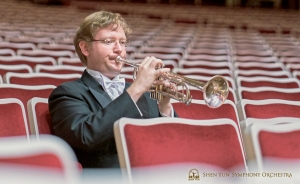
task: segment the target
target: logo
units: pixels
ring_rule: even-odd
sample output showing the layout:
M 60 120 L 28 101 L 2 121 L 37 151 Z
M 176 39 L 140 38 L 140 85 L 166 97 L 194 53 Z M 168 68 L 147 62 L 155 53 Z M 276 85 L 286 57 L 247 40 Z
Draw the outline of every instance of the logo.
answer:
M 198 170 L 196 169 L 191 169 L 189 172 L 188 181 L 189 179 L 189 181 L 200 180 L 200 176 Z

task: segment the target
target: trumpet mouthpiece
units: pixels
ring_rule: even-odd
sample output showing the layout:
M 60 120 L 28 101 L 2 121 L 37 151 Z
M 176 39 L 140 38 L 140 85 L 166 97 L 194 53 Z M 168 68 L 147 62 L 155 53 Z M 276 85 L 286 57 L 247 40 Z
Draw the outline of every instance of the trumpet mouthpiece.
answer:
M 117 56 L 116 61 L 117 62 L 122 62 L 123 58 L 121 56 Z

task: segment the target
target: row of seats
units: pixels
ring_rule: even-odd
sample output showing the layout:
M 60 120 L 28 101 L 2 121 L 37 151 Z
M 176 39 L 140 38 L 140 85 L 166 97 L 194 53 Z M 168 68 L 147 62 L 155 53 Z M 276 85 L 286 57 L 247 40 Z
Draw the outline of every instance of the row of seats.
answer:
M 238 133 L 238 137 L 241 141 L 240 145 L 245 151 L 243 156 L 251 161 L 253 155 L 252 148 L 255 145 L 246 145 L 250 140 L 246 135 L 253 124 L 265 124 L 264 121 L 268 121 L 273 124 L 277 123 L 294 122 L 299 121 L 299 111 L 300 103 L 283 100 L 276 100 L 263 100 L 259 101 L 249 100 L 241 100 L 242 114 L 242 121 L 236 105 L 231 101 L 226 101 L 221 107 L 214 109 L 208 108 L 203 100 L 195 100 L 188 106 L 176 101 L 172 101 L 173 106 L 177 113 L 182 115 L 181 118 L 197 120 L 198 125 L 203 125 L 201 120 L 224 119 L 229 119 L 236 127 Z M 48 104 L 47 98 L 39 98 L 35 97 L 31 98 L 31 96 L 42 96 L 42 93 L 49 93 L 53 88 L 49 87 L 46 89 L 39 90 L 35 89 L 34 90 L 26 89 L 20 90 L 22 86 L 15 85 L 10 87 L 2 88 L 9 92 L 9 95 L 16 98 L 6 98 L 2 97 L 1 103 L 2 121 L 3 128 L 2 126 L 1 136 L 16 136 L 25 135 L 29 138 L 33 134 L 38 139 L 40 134 L 52 134 L 50 123 L 50 117 L 47 102 Z M 26 109 L 23 104 L 27 103 Z M 16 99 L 17 96 L 20 99 Z
M 122 118 L 115 123 L 114 131 L 121 165 L 126 176 L 126 181 L 121 175 L 114 175 L 114 179 L 105 177 L 101 171 L 97 171 L 102 177 L 97 179 L 107 184 L 113 181 L 124 182 L 136 183 L 145 179 L 157 182 L 165 182 L 171 180 L 164 177 L 158 177 L 162 174 L 173 180 L 180 181 L 187 178 L 191 180 L 203 180 L 212 182 L 245 183 L 262 182 L 266 183 L 266 178 L 284 176 L 266 176 L 266 172 L 289 174 L 283 177 L 290 179 L 298 172 L 297 162 L 293 159 L 294 164 L 281 159 L 284 158 L 289 159 L 300 156 L 295 152 L 295 147 L 289 144 L 298 145 L 299 123 L 297 119 L 289 120 L 289 123 L 274 125 L 274 123 L 281 123 L 288 119 L 258 120 L 251 127 L 249 140 L 253 142 L 256 159 L 255 166 L 248 174 L 259 173 L 265 176 L 255 176 L 258 178 L 250 178 L 243 175 L 234 177 L 224 176 L 204 175 L 210 178 L 203 178 L 202 173 L 222 173 L 230 171 L 239 174 L 247 173 L 251 162 L 247 163 L 244 151 L 243 142 L 239 136 L 238 126 L 231 119 L 213 119 L 201 121 L 177 118 L 159 118 L 150 120 L 141 120 Z M 42 181 L 38 178 L 49 179 L 58 183 L 90 183 L 90 178 L 80 178 L 80 172 L 77 168 L 75 155 L 66 143 L 56 137 L 41 135 L 38 141 L 32 138 L 29 144 L 23 137 L 0 138 L 1 151 L 0 155 L 1 169 L 1 177 L 4 181 L 25 182 L 37 183 Z M 179 161 L 188 161 L 188 164 L 175 164 Z M 196 173 L 192 175 L 188 172 L 192 167 Z M 165 141 L 157 143 L 157 137 Z M 11 177 L 19 172 L 18 177 Z M 110 177 L 114 174 L 110 169 Z M 280 156 L 281 160 L 273 159 Z M 145 170 L 145 166 L 152 166 Z M 16 166 L 21 163 L 23 167 Z M 157 152 L 161 153 L 158 158 Z M 297 177 L 292 180 L 298 181 Z M 181 148 L 185 148 L 183 153 Z M 40 175 L 36 179 L 36 174 Z M 139 153 L 137 158 L 136 153 Z
M 214 109 L 208 107 L 203 100 L 203 94 L 196 86 L 190 88 L 194 98 L 189 106 L 172 100 L 173 107 L 181 118 L 172 119 L 162 118 L 153 120 L 142 120 L 122 119 L 115 123 L 115 134 L 121 166 L 126 170 L 130 181 L 138 181 L 140 176 L 148 177 L 147 173 L 142 175 L 135 175 L 136 167 L 172 163 L 180 161 L 193 163 L 210 164 L 214 166 L 213 172 L 233 171 L 242 172 L 263 172 L 269 169 L 266 160 L 271 157 L 284 158 L 299 158 L 297 147 L 299 134 L 300 81 L 299 74 L 299 39 L 296 33 L 297 28 L 294 24 L 287 34 L 263 34 L 262 23 L 266 23 L 269 13 L 264 14 L 260 12 L 245 10 L 245 14 L 250 13 L 258 19 L 254 21 L 242 15 L 242 11 L 225 9 L 222 16 L 238 16 L 230 21 L 213 12 L 217 9 L 211 8 L 191 14 L 195 7 L 168 9 L 164 6 L 156 9 L 138 4 L 99 3 L 86 11 L 78 11 L 79 3 L 67 8 L 47 8 L 36 11 L 39 20 L 33 18 L 32 12 L 24 12 L 35 8 L 25 2 L 22 11 L 10 1 L 7 10 L 14 12 L 20 10 L 24 16 L 11 17 L 11 13 L 0 12 L 4 15 L 0 20 L 0 68 L 2 79 L 0 86 L 0 99 L 5 105 L 1 118 L 8 123 L 1 123 L 3 132 L 0 137 L 23 135 L 29 143 L 36 139 L 42 140 L 43 134 L 52 134 L 49 111 L 47 107 L 47 99 L 52 90 L 62 82 L 79 78 L 84 69 L 74 51 L 72 40 L 78 21 L 94 10 L 107 9 L 122 13 L 133 26 L 134 32 L 131 37 L 131 45 L 127 48 L 129 60 L 138 62 L 147 55 L 154 55 L 163 60 L 174 72 L 205 83 L 214 75 L 221 75 L 226 78 L 230 86 L 228 99 L 221 107 Z M 281 31 L 299 15 L 279 12 L 271 19 L 275 22 L 284 17 L 286 24 L 281 23 Z M 132 67 L 123 67 L 122 76 L 132 82 Z M 62 20 L 56 20 L 46 14 L 56 10 L 62 13 Z M 254 182 L 246 179 L 233 180 L 229 178 L 228 183 Z M 176 18 L 172 12 L 180 12 Z M 266 26 L 266 31 L 271 30 L 271 26 Z M 291 168 L 285 168 L 284 172 L 289 172 Z M 147 16 L 157 13 L 158 17 Z M 202 165 L 196 165 L 200 172 Z M 202 172 L 207 172 L 206 164 Z M 15 106 L 8 110 L 10 104 Z M 282 161 L 282 165 L 288 164 Z M 229 28 L 232 24 L 234 29 Z M 243 29 L 241 23 L 245 24 Z M 156 169 L 167 169 L 154 167 Z
M 58 65 L 55 56 L 73 57 L 75 55 L 73 46 L 67 45 L 59 46 L 61 51 L 55 50 L 53 46 L 47 50 L 46 57 L 33 58 L 33 55 L 21 56 L 31 50 L 44 49 L 42 43 L 49 44 L 49 38 L 42 37 L 44 36 L 63 40 L 60 33 L 54 33 L 34 34 L 37 30 L 34 23 L 30 26 L 25 25 L 27 21 L 19 21 L 23 18 L 26 18 L 27 13 L 31 12 L 35 14 L 34 19 L 37 20 L 38 10 L 48 16 L 47 24 L 51 22 L 50 18 L 53 17 L 52 24 L 58 20 L 52 16 L 47 15 L 51 8 L 43 7 L 37 7 L 26 1 L 15 1 L 10 0 L 0 3 L 1 14 L 0 27 L 0 35 L 1 77 L 1 93 L 0 106 L 1 110 L 0 155 L 0 175 L 1 181 L 11 183 L 67 183 L 71 184 L 82 183 L 82 174 L 78 165 L 76 157 L 69 145 L 60 139 L 50 135 L 53 133 L 50 124 L 50 115 L 48 111 L 48 98 L 52 90 L 63 81 L 55 76 L 51 76 L 51 82 L 35 72 L 35 66 L 39 64 L 42 68 L 36 67 L 37 71 L 48 65 Z M 22 85 L 18 85 L 5 73 L 26 74 L 33 74 L 38 80 L 26 78 L 25 76 L 20 77 L 25 83 Z M 57 30 L 68 30 L 66 22 L 58 27 Z M 13 27 L 9 21 L 16 17 Z M 71 76 L 68 80 L 73 80 L 79 76 Z M 70 35 L 73 35 L 75 27 L 71 29 Z M 41 45 L 35 45 L 41 40 Z M 38 51 L 33 54 L 43 54 Z M 20 27 L 19 32 L 14 28 Z M 58 14 L 58 7 L 54 10 Z M 26 7 L 33 8 L 29 11 Z M 70 33 L 64 33 L 65 37 Z M 38 35 L 43 38 L 37 38 Z M 31 81 L 29 84 L 25 81 Z M 67 77 L 63 80 L 67 81 Z
M 239 137 L 240 133 L 238 127 L 235 122 L 229 119 L 211 119 L 202 121 L 185 119 L 171 119 L 135 120 L 127 118 L 123 118 L 115 123 L 115 132 L 118 151 L 121 155 L 120 159 L 121 167 L 125 169 L 130 181 L 136 182 L 140 179 L 136 173 L 143 174 L 136 168 L 147 165 L 152 165 L 147 171 L 153 177 L 151 181 L 161 180 L 159 172 L 163 171 L 164 175 L 173 176 L 178 180 L 182 179 L 182 174 L 172 171 L 172 167 L 168 167 L 168 163 L 172 163 L 181 173 L 184 168 L 192 166 L 198 169 L 199 173 L 203 172 L 208 173 L 221 173 L 225 170 L 237 173 L 245 173 L 249 172 L 250 176 L 241 175 L 236 177 L 231 175 L 226 177 L 211 175 L 200 176 L 202 181 L 233 183 L 256 182 L 260 183 L 262 180 L 268 183 L 265 177 L 259 176 L 255 179 L 251 177 L 253 173 L 276 172 L 274 173 L 289 173 L 289 177 L 299 172 L 298 162 L 299 152 L 297 149 L 299 134 L 299 119 L 289 120 L 289 123 L 282 123 L 288 119 L 256 120 L 249 130 L 247 140 L 243 142 Z M 246 163 L 243 143 L 248 145 L 250 141 L 253 146 L 252 150 L 256 159 L 252 162 L 248 160 Z M 195 167 L 195 163 L 200 163 L 211 164 L 218 167 L 210 168 L 200 164 Z M 176 165 L 181 159 L 192 163 L 185 165 Z M 213 181 L 208 180 L 204 177 L 215 177 Z M 161 142 L 157 142 L 157 137 L 160 137 Z M 157 157 L 157 152 L 163 153 Z M 245 153 L 249 153 L 248 146 Z M 273 179 L 279 177 L 272 175 Z M 294 177 L 295 181 L 299 180 Z M 185 150 L 183 154 L 181 150 Z M 193 175 L 191 179 L 195 179 Z

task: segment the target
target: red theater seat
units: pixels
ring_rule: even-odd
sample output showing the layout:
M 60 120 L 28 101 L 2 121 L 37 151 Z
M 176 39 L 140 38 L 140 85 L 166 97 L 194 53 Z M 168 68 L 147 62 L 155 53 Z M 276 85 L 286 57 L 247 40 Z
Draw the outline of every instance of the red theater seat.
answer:
M 270 125 L 256 124 L 251 127 L 251 133 L 256 159 L 257 166 L 259 172 L 281 172 L 292 172 L 299 168 L 300 154 L 300 146 L 299 142 L 300 136 L 300 125 L 298 121 L 294 123 L 286 123 L 274 125 Z
M 245 157 L 240 137 L 239 130 L 236 123 L 228 119 L 202 120 L 191 120 L 179 118 L 159 118 L 138 120 L 139 119 L 122 118 L 114 123 L 114 131 L 117 147 L 120 164 L 121 168 L 125 171 L 129 178 L 130 183 L 135 180 L 133 170 L 136 168 L 152 167 L 180 163 L 187 164 L 205 164 L 210 165 L 227 170 L 230 170 L 237 166 L 241 167 L 245 172 L 246 166 Z M 165 170 L 166 174 L 169 171 Z
M 80 171 L 78 167 L 76 157 L 73 151 L 67 143 L 57 137 L 48 135 L 43 135 L 43 139 L 37 140 L 32 139 L 29 143 L 23 136 L 4 138 L 0 138 L 0 144 L 1 150 L 0 154 L 1 178 L 9 183 L 61 183 L 78 184 L 80 180 Z M 49 182 L 46 180 L 52 180 Z M 8 175 L 3 175 L 5 173 Z
M 37 73 L 44 73 L 61 74 L 82 74 L 86 67 L 81 66 L 77 66 L 59 65 L 50 66 L 46 65 L 41 65 L 39 64 L 35 66 L 34 71 Z
M 25 85 L 9 84 L 1 84 L 0 87 L 0 98 L 16 98 L 20 100 L 25 107 L 26 115 L 27 117 L 27 110 L 26 105 L 29 100 L 34 97 L 48 98 L 50 95 L 50 94 L 55 87 L 54 85 L 43 85 L 29 86 Z
M 266 119 L 280 117 L 289 117 L 300 118 L 300 112 L 299 114 L 300 108 L 300 103 L 299 101 L 295 101 L 276 99 L 256 100 L 252 100 L 242 99 L 241 101 L 241 105 L 243 113 L 243 119 L 249 118 L 253 118 Z
M 33 97 L 28 101 L 27 106 L 28 117 L 29 119 L 29 124 L 30 134 L 35 135 L 36 135 L 37 140 L 41 134 L 50 134 L 54 135 L 54 132 L 51 126 L 51 118 L 48 105 L 48 98 Z
M 10 84 L 30 85 L 52 85 L 57 86 L 64 82 L 66 82 L 78 79 L 81 77 L 81 74 L 76 73 L 70 74 L 62 74 L 42 73 L 17 73 L 9 72 L 5 74 L 4 79 L 3 79 L 5 83 Z
M 9 98 L 1 97 L 0 102 L 0 117 L 1 121 L 0 126 L 0 137 L 22 136 L 23 136 L 25 140 L 29 141 L 29 131 L 27 123 L 25 108 L 23 104 L 20 100 L 15 97 L 13 98 L 14 97 Z M 1 146 L 1 150 L 2 152 L 2 148 Z
M 32 71 L 37 64 L 50 65 L 56 65 L 56 61 L 54 58 L 50 57 L 30 57 L 22 56 L 4 57 L 5 56 L 1 57 L 0 55 L 0 64 L 5 65 L 17 65 L 24 64 L 28 65 L 33 68 L 32 69 Z
M 8 72 L 25 73 L 33 73 L 33 70 L 29 65 L 25 64 L 14 65 L 4 64 L 0 64 L 0 75 L 3 76 Z
M 239 87 L 238 90 L 239 95 L 240 99 L 258 100 L 271 99 L 278 99 L 296 101 L 300 101 L 300 88 L 290 88 L 292 89 L 287 88 L 283 88 L 265 87 L 250 88 L 246 87 Z
M 300 84 L 298 80 L 294 78 L 277 78 L 275 79 L 271 77 L 250 77 L 252 78 L 246 77 L 242 77 L 242 76 L 237 78 L 237 83 L 238 87 L 252 87 L 250 88 L 259 87 L 264 87 L 262 86 L 268 87 L 287 88 L 299 88 L 300 86 Z

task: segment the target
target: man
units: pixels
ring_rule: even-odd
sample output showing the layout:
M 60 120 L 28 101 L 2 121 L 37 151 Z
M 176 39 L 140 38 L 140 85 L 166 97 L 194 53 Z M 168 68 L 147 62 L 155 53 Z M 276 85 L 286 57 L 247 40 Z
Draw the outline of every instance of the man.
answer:
M 170 87 L 170 83 L 163 81 L 156 81 L 157 76 L 170 70 L 166 68 L 155 69 L 157 65 L 162 65 L 162 61 L 153 57 L 146 57 L 139 66 L 139 71 L 135 81 L 131 84 L 118 77 L 123 65 L 124 64 L 116 62 L 117 55 L 126 58 L 126 52 L 125 48 L 128 43 L 127 38 L 131 31 L 128 25 L 122 17 L 118 14 L 104 11 L 100 11 L 87 16 L 80 25 L 74 38 L 74 42 L 77 54 L 86 68 L 81 78 L 75 81 L 65 83 L 57 87 L 52 93 L 49 98 L 49 108 L 52 120 L 52 124 L 55 134 L 69 143 L 73 149 L 79 161 L 84 168 L 96 168 L 119 167 L 118 158 L 115 143 L 113 129 L 113 125 L 115 121 L 123 117 L 134 118 L 152 118 L 164 116 L 168 116 L 172 117 L 176 116 L 171 105 L 169 97 L 158 103 L 154 100 L 149 98 L 147 91 L 151 86 L 161 84 Z

